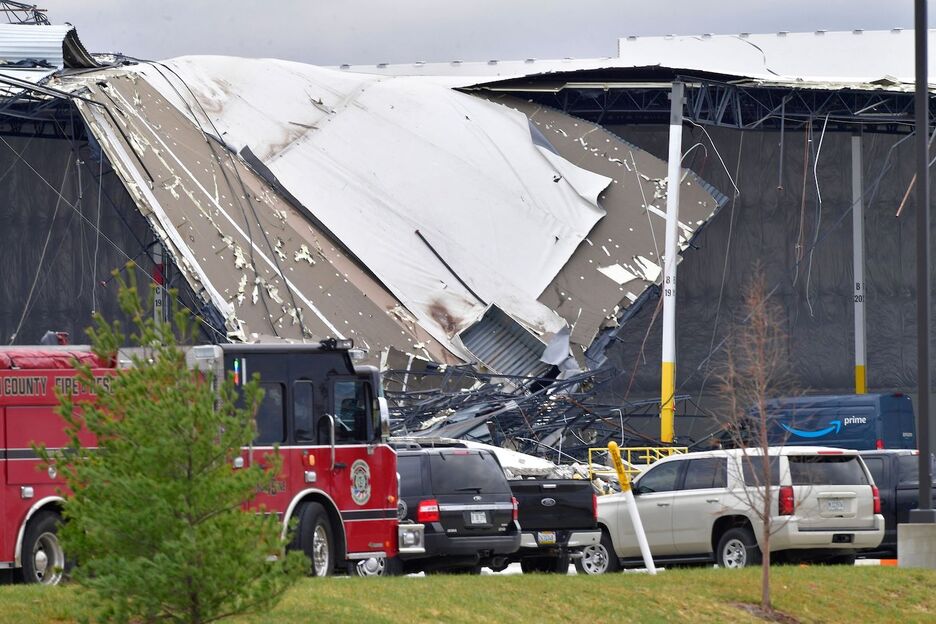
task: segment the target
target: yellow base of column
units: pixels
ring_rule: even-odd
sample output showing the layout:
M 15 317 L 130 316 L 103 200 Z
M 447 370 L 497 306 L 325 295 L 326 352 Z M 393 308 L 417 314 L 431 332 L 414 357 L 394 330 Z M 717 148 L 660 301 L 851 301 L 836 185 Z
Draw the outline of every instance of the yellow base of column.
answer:
M 856 394 L 863 394 L 867 393 L 866 365 L 855 365 L 855 389 Z
M 672 443 L 674 439 L 674 418 L 675 406 L 674 402 L 675 388 L 675 362 L 662 362 L 661 375 L 661 431 L 660 438 L 663 443 Z

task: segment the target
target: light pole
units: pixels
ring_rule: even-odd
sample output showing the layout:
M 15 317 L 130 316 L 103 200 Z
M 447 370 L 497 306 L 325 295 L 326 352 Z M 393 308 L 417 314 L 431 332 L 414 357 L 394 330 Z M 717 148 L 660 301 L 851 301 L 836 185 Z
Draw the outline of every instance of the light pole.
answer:
M 929 203 L 928 154 L 927 138 L 929 134 L 928 115 L 928 43 L 927 0 L 915 0 L 915 148 L 917 185 L 916 244 L 917 310 L 918 424 L 919 460 L 919 497 L 917 509 L 911 510 L 909 519 L 912 524 L 936 523 L 936 515 L 932 503 L 932 471 L 930 457 L 931 450 L 929 430 L 930 426 L 930 359 L 929 355 L 930 323 L 929 238 L 930 232 Z

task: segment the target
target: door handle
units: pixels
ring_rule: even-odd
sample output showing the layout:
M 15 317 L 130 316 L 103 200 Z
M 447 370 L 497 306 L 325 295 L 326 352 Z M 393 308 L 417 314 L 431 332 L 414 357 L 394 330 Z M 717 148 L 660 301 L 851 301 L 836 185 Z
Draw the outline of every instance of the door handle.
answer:
M 718 503 L 719 501 L 719 499 L 706 499 L 706 502 L 709 503 Z
M 659 507 L 666 507 L 670 505 L 669 503 L 658 502 L 656 505 Z

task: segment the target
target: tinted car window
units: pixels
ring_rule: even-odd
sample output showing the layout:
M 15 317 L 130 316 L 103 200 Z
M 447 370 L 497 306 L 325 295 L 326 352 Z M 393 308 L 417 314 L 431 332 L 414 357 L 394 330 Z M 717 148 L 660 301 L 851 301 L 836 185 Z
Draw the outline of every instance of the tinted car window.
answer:
M 688 490 L 727 487 L 727 458 L 701 458 L 690 460 L 688 466 L 683 489 Z
M 868 457 L 864 459 L 866 465 L 869 470 L 875 483 L 881 485 L 884 481 L 884 462 L 883 458 L 875 457 Z
M 742 455 L 740 459 L 742 467 L 743 478 L 746 486 L 762 486 L 767 483 L 767 479 L 764 473 L 763 459 L 761 455 Z M 779 485 L 780 480 L 779 469 L 779 462 L 778 457 L 772 456 L 769 460 L 770 485 Z
M 868 484 L 868 480 L 861 466 L 860 459 L 855 456 L 790 456 L 789 460 L 791 480 L 793 485 L 861 485 Z
M 422 477 L 422 456 L 414 455 L 412 456 L 399 456 L 398 459 L 397 469 L 400 477 L 400 492 L 402 497 L 417 496 L 423 494 Z
M 433 494 L 452 494 L 475 493 L 481 494 L 506 493 L 510 491 L 503 471 L 493 456 L 488 453 L 482 453 L 463 451 L 456 451 L 452 453 L 430 454 L 430 467 Z
M 919 481 L 919 455 L 902 455 L 897 458 L 899 476 L 898 481 L 898 485 L 918 485 Z
M 637 485 L 637 491 L 641 493 L 663 492 L 675 490 L 677 477 L 680 469 L 684 462 L 682 461 L 671 461 L 651 467 L 640 479 Z

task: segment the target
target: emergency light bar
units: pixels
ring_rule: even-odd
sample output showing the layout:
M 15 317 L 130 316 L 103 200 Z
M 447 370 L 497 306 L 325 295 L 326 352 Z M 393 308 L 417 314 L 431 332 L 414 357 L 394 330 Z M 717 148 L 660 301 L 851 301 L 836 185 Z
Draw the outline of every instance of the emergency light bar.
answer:
M 353 350 L 354 344 L 352 339 L 344 339 L 328 338 L 320 341 L 320 345 L 323 350 Z

